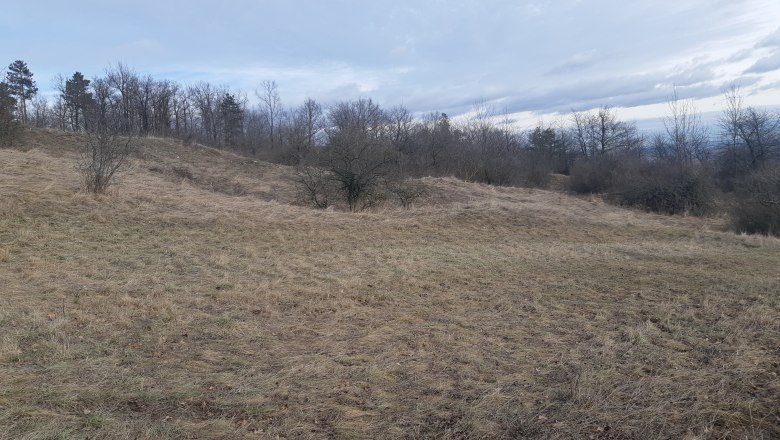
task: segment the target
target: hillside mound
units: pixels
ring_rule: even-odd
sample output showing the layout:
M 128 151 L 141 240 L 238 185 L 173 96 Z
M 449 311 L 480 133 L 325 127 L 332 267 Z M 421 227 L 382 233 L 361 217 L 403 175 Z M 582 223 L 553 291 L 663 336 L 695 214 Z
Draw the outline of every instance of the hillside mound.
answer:
M 780 399 L 780 278 L 780 239 L 719 232 L 716 220 L 652 215 L 551 191 L 493 187 L 445 178 L 420 179 L 430 189 L 427 199 L 410 210 L 388 207 L 360 214 L 296 207 L 293 169 L 168 139 L 144 139 L 129 167 L 105 196 L 83 193 L 76 167 L 80 136 L 45 129 L 28 132 L 20 149 L 0 149 L 0 406 L 0 438 L 546 438 L 646 439 L 655 438 L 780 438 L 777 404 Z

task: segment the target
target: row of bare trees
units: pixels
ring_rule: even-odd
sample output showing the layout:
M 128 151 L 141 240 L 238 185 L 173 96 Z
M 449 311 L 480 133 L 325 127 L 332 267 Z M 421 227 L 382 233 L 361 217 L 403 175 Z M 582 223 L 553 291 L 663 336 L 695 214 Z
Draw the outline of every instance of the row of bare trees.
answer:
M 120 122 L 123 133 L 136 136 L 172 136 L 283 163 L 300 164 L 318 147 L 328 144 L 345 105 L 362 105 L 364 100 L 338 104 L 326 110 L 312 98 L 295 107 L 284 106 L 275 81 L 265 81 L 253 92 L 258 104 L 251 107 L 245 93 L 203 82 L 187 86 L 138 74 L 124 64 L 118 64 L 106 70 L 103 76 L 87 80 L 80 72 L 56 79 L 58 94 L 52 103 L 39 98 L 31 102 L 31 124 L 81 132 L 89 131 L 89 114 L 95 106 L 110 104 Z M 522 180 L 513 169 L 521 162 L 550 162 L 557 171 L 566 172 L 577 155 L 592 156 L 620 150 L 640 148 L 641 140 L 634 125 L 620 120 L 612 109 L 604 108 L 594 113 L 576 113 L 573 118 L 573 128 L 561 124 L 538 127 L 531 132 L 517 131 L 511 120 L 499 117 L 484 106 L 478 107 L 471 117 L 455 123 L 444 113 L 433 113 L 416 117 L 407 109 L 401 106 L 386 110 L 376 107 L 375 123 L 382 126 L 381 140 L 388 143 L 404 159 L 397 162 L 410 174 L 441 173 L 496 184 L 519 184 Z
M 516 160 L 544 162 L 554 171 L 567 173 L 575 160 L 630 152 L 661 160 L 695 164 L 727 155 L 730 168 L 721 170 L 725 177 L 735 177 L 777 157 L 778 116 L 767 111 L 744 105 L 738 89 L 733 88 L 726 94 L 724 114 L 719 122 L 718 133 L 709 133 L 690 101 L 672 98 L 662 133 L 646 136 L 633 123 L 621 120 L 614 109 L 607 107 L 588 112 L 573 112 L 569 117 L 552 124 L 541 123 L 529 131 L 517 130 L 512 120 L 501 116 L 482 105 L 456 123 L 442 112 L 415 116 L 406 108 L 399 106 L 386 110 L 373 103 L 374 124 L 381 127 L 381 138 L 404 158 L 399 162 L 409 174 L 442 173 L 498 184 L 517 184 L 517 176 L 512 176 Z M 124 133 L 140 136 L 173 136 L 289 164 L 300 164 L 315 149 L 330 142 L 334 127 L 338 127 L 346 105 L 363 106 L 366 100 L 337 104 L 327 109 L 312 99 L 292 107 L 284 106 L 275 81 L 263 81 L 254 92 L 258 105 L 251 106 L 245 93 L 203 82 L 186 86 L 140 74 L 123 64 L 110 67 L 103 76 L 89 79 L 79 72 L 55 80 L 59 93 L 51 103 L 36 94 L 37 89 L 25 64 L 19 60 L 9 67 L 9 78 L 14 78 L 14 92 L 18 121 L 80 132 L 89 130 L 89 114 L 95 106 L 112 106 Z
M 103 76 L 87 80 L 80 72 L 57 80 L 59 94 L 52 103 L 31 94 L 24 96 L 26 123 L 88 133 L 97 130 L 101 115 L 110 114 L 113 126 L 124 136 L 172 136 L 268 160 L 302 167 L 301 186 L 306 199 L 319 208 L 338 202 L 353 211 L 373 205 L 382 196 L 380 188 L 399 188 L 399 194 L 416 193 L 398 184 L 405 176 L 452 175 L 464 179 L 498 185 L 544 186 L 552 173 L 571 174 L 575 191 L 606 191 L 658 211 L 676 212 L 704 204 L 689 200 L 707 193 L 699 190 L 713 185 L 728 193 L 738 191 L 749 176 L 777 164 L 780 154 L 780 117 L 768 110 L 747 106 L 737 88 L 730 89 L 724 97 L 724 111 L 716 126 L 706 126 L 690 100 L 670 98 L 662 132 L 648 135 L 639 131 L 634 123 L 620 119 L 615 109 L 606 106 L 587 112 L 574 112 L 552 123 L 541 123 L 529 130 L 518 130 L 514 120 L 482 105 L 454 121 L 440 111 L 418 116 L 402 106 L 385 109 L 370 99 L 349 100 L 325 107 L 311 98 L 296 106 L 286 106 L 274 81 L 263 81 L 253 93 L 256 104 L 251 106 L 245 93 L 203 82 L 187 86 L 138 74 L 122 63 L 108 69 Z M 663 180 L 677 182 L 675 188 L 659 188 Z M 770 194 L 767 204 L 773 205 L 777 197 Z M 647 188 L 635 186 L 636 182 L 647 183 Z

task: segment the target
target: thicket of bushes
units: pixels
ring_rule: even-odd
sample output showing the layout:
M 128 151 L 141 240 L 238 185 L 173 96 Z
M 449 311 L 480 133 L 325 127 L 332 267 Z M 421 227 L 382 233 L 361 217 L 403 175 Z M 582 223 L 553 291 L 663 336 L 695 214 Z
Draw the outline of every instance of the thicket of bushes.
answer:
M 716 194 L 713 179 L 705 167 L 648 160 L 638 157 L 625 155 L 621 157 L 613 156 L 586 159 L 576 162 L 572 168 L 570 180 L 570 189 L 578 193 L 603 193 L 610 200 L 618 204 L 637 207 L 653 212 L 668 214 L 678 214 L 685 213 L 699 215 L 712 211 L 715 206 Z
M 739 232 L 772 234 L 780 237 L 780 167 L 776 164 L 772 166 L 767 166 L 753 172 L 738 184 L 734 194 L 735 198 L 731 208 L 731 216 L 735 230 Z
M 601 157 L 579 160 L 572 167 L 569 183 L 570 190 L 579 193 L 599 193 L 615 203 L 627 206 L 632 206 L 659 213 L 701 215 L 715 212 L 720 204 L 730 216 L 735 232 L 758 233 L 780 236 L 780 165 L 776 162 L 770 162 L 753 171 L 745 171 L 736 175 L 718 170 L 713 171 L 704 164 L 679 164 L 628 157 Z M 730 167 L 734 164 L 725 162 L 722 166 Z M 727 181 L 723 181 L 723 175 L 727 175 Z M 723 186 L 734 190 L 723 190 Z
M 712 182 L 705 170 L 687 165 L 669 164 L 653 162 L 643 164 L 619 176 L 614 184 L 615 196 L 621 205 L 636 206 L 658 213 L 673 214 L 689 213 L 696 215 L 705 214 L 713 209 L 715 202 L 715 195 Z
M 615 203 L 667 214 L 685 213 L 699 215 L 714 212 L 720 205 L 730 215 L 734 230 L 740 232 L 772 234 L 780 236 L 780 114 L 742 105 L 742 99 L 734 88 L 725 95 L 726 107 L 718 123 L 718 137 L 715 141 L 689 112 L 691 107 L 672 103 L 673 116 L 665 120 L 666 133 L 656 135 L 650 143 L 644 142 L 641 149 L 622 149 L 606 154 L 583 154 L 571 167 L 569 189 L 578 193 L 599 193 Z
M 608 191 L 612 188 L 614 177 L 620 163 L 620 158 L 616 156 L 599 156 L 601 157 L 583 158 L 575 162 L 570 171 L 569 188 L 574 192 L 583 194 L 592 193 L 603 193 Z

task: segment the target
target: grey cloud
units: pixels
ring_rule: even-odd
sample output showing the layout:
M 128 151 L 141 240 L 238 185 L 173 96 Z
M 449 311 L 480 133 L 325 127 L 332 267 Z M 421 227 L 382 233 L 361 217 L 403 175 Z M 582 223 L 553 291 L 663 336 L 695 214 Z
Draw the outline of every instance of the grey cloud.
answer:
M 780 50 L 777 50 L 768 56 L 760 59 L 758 61 L 745 71 L 745 73 L 764 73 L 780 69 Z
M 742 49 L 734 53 L 723 61 L 733 63 L 742 61 L 751 58 L 755 52 L 751 49 Z
M 674 86 L 678 86 L 683 87 L 692 85 L 703 82 L 710 81 L 716 78 L 716 75 L 710 63 L 702 65 L 693 66 L 686 70 L 682 70 L 668 75 L 659 83 Z
M 666 75 L 638 75 L 630 77 L 615 77 L 571 84 L 537 93 L 533 93 L 513 99 L 509 109 L 513 112 L 529 111 L 540 113 L 567 112 L 573 110 L 580 111 L 604 105 L 609 105 L 619 107 L 631 107 L 667 101 L 676 90 L 681 98 L 703 98 L 720 95 L 726 83 L 717 82 L 709 82 L 681 87 L 665 82 Z
M 780 89 L 780 81 L 776 81 L 766 84 L 762 85 L 756 88 L 757 91 L 765 91 L 769 90 Z
M 780 47 L 780 26 L 777 30 L 763 39 L 758 43 L 757 43 L 755 47 L 760 48 L 769 48 Z
M 576 54 L 568 60 L 554 67 L 548 71 L 548 74 L 554 75 L 558 75 L 572 73 L 591 66 L 599 62 L 596 56 L 597 51 L 593 50 L 587 52 Z

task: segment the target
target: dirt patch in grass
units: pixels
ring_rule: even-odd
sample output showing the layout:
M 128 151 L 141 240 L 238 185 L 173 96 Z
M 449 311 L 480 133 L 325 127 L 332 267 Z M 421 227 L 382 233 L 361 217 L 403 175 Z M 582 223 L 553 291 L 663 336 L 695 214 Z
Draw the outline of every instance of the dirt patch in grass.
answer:
M 779 436 L 780 366 L 780 239 L 720 233 L 717 220 L 651 215 L 550 191 L 490 187 L 447 179 L 422 179 L 430 193 L 425 205 L 408 210 L 386 209 L 360 215 L 290 206 L 294 198 L 290 169 L 163 139 L 148 139 L 128 170 L 106 196 L 84 195 L 73 164 L 78 137 L 37 130 L 25 150 L 0 150 L 0 431 L 0 438 L 539 438 L 654 439 L 775 438 Z M 241 183 L 244 193 L 231 196 L 196 182 L 199 176 L 217 176 Z M 174 176 L 173 167 L 186 167 L 194 178 Z

